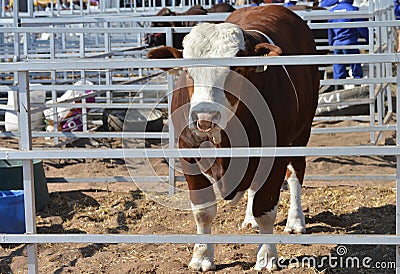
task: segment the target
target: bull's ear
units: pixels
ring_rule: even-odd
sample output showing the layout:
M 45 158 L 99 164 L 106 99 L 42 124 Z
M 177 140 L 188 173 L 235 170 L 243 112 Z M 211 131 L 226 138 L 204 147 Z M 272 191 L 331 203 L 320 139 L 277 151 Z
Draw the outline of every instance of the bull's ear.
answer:
M 254 48 L 254 53 L 255 55 L 272 56 L 277 56 L 282 55 L 282 50 L 280 47 L 267 43 L 258 43 Z M 263 72 L 267 70 L 267 66 L 266 65 L 264 66 L 259 66 L 256 68 L 256 72 Z
M 150 59 L 156 59 L 179 58 L 183 58 L 182 52 L 172 47 L 165 46 L 150 50 L 147 54 L 147 58 Z M 162 68 L 162 70 L 167 71 L 171 69 L 172 68 Z
M 254 47 L 254 51 L 255 55 L 273 56 L 277 56 L 282 55 L 282 49 L 279 47 L 278 46 L 267 43 L 259 43 Z
M 163 47 L 156 48 L 151 50 L 147 53 L 147 58 L 150 59 L 158 59 L 177 58 L 181 58 L 183 57 L 182 52 L 172 47 L 167 46 L 163 46 Z

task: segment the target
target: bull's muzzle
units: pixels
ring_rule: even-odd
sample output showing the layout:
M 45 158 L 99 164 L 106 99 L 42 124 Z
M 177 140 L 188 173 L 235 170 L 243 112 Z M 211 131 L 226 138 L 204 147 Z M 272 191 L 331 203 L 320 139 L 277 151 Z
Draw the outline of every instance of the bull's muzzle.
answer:
M 208 138 L 212 139 L 213 143 L 217 144 L 221 143 L 221 127 L 219 127 L 219 123 L 221 119 L 221 111 L 213 109 L 213 104 L 207 103 L 200 103 L 192 108 L 190 112 L 191 124 L 190 126 L 192 130 L 198 136 L 202 138 Z

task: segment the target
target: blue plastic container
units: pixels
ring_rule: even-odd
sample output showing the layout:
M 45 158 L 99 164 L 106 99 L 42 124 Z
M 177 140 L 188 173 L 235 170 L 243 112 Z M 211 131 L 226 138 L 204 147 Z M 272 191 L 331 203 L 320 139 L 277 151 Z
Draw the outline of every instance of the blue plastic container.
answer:
M 23 190 L 4 190 L 0 192 L 0 233 L 5 233 L 18 234 L 25 233 L 25 225 L 24 202 L 24 194 Z
M 21 160 L 0 160 L 0 191 L 9 190 L 23 190 L 23 164 Z M 38 160 L 34 160 L 33 163 L 35 186 L 35 193 L 36 211 L 42 210 L 46 205 L 50 199 L 43 164 L 43 162 Z

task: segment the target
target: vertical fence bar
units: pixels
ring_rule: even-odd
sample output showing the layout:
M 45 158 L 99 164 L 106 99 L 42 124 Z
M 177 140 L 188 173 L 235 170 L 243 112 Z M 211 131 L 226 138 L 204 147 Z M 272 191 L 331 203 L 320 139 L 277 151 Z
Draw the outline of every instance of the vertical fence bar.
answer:
M 28 1 L 27 3 L 28 7 L 27 5 L 28 11 L 28 16 L 31 18 L 33 18 L 34 14 L 34 1 L 32 0 L 26 0 Z
M 377 124 L 380 126 L 383 124 L 383 114 L 384 110 L 383 103 L 384 103 L 383 98 L 383 92 L 382 90 L 383 86 L 384 85 L 380 84 L 376 86 L 376 89 L 374 89 L 376 109 L 377 112 L 376 119 Z M 383 45 L 386 41 L 388 41 L 383 39 L 383 35 L 380 27 L 376 27 L 375 30 L 374 36 L 376 37 L 377 43 L 379 45 L 378 49 L 378 53 L 382 53 L 383 51 L 382 47 Z M 376 77 L 381 78 L 379 77 L 384 77 L 383 72 L 383 64 L 378 63 L 380 64 L 376 64 L 375 69 Z M 381 21 L 382 19 L 382 11 L 380 8 L 379 11 L 375 16 L 377 21 Z M 381 139 L 381 135 L 377 134 L 374 141 L 377 142 Z
M 59 0 L 56 1 L 57 12 L 57 16 L 60 16 L 61 14 L 61 7 L 62 9 L 61 1 Z
M 393 36 L 391 30 L 394 28 L 390 26 L 388 27 L 383 27 L 385 36 L 385 41 L 387 41 L 387 47 L 385 51 L 387 53 L 393 53 L 394 43 Z M 392 103 L 391 85 L 386 86 L 386 91 L 385 93 L 387 105 L 387 110 L 384 116 L 386 120 L 388 114 L 390 116 L 393 110 Z M 394 12 L 393 7 L 393 3 L 386 1 L 385 9 L 384 18 L 383 20 L 387 21 L 389 20 L 393 20 Z M 392 77 L 393 75 L 392 71 L 393 69 L 393 64 L 391 63 L 386 63 L 385 66 L 385 77 Z M 386 123 L 389 122 L 385 120 Z M 390 119 L 390 117 L 387 118 Z
M 19 115 L 20 140 L 19 141 L 20 150 L 25 151 L 32 150 L 31 116 L 30 106 L 29 83 L 28 71 L 19 71 L 17 75 L 18 75 L 19 90 L 18 91 Z M 35 207 L 34 184 L 33 164 L 33 160 L 23 160 L 23 178 L 24 198 L 25 218 L 26 234 L 36 234 L 36 212 Z M 37 248 L 37 244 L 27 244 L 28 266 L 28 274 L 38 273 Z
M 50 10 L 51 14 L 50 12 L 50 17 L 54 17 L 55 16 L 54 11 L 54 2 L 52 1 L 50 1 Z
M 16 32 L 14 34 L 14 53 L 13 60 L 14 62 L 18 62 L 20 58 L 20 51 L 19 38 L 19 34 L 20 33 Z M 18 28 L 20 26 L 19 9 L 19 5 L 18 1 L 14 1 L 13 4 L 13 22 L 14 28 Z M 18 79 L 17 74 L 17 72 L 14 72 L 14 83 L 17 83 Z
M 50 53 L 50 59 L 53 60 L 56 58 L 56 50 L 55 33 L 51 32 L 53 33 L 50 33 L 50 45 L 49 43 L 50 49 L 49 48 Z M 58 132 L 58 126 L 59 124 L 57 112 L 57 106 L 55 105 L 51 108 L 53 108 L 53 117 L 44 117 L 49 119 L 53 119 L 53 123 L 54 127 L 53 130 L 54 132 Z M 50 71 L 52 85 L 55 85 L 57 80 L 56 77 L 57 77 L 55 69 Z M 57 93 L 54 89 L 51 93 L 53 103 L 57 103 Z M 59 139 L 58 137 L 54 137 L 54 143 L 57 144 L 59 143 Z M 48 27 L 53 28 L 54 26 L 55 25 L 51 25 Z
M 88 127 L 87 126 L 87 116 L 86 99 L 83 99 L 82 102 L 85 105 L 83 106 L 82 107 L 82 118 L 81 116 L 83 127 L 83 131 L 86 132 L 87 132 Z M 80 33 L 80 58 L 84 59 L 86 54 L 85 51 L 86 45 L 84 32 Z M 81 73 L 81 80 L 84 86 L 85 84 L 86 86 L 86 75 L 84 70 L 81 70 L 80 75 Z M 83 24 L 81 24 L 81 28 L 84 29 L 85 25 Z M 83 12 L 82 5 L 81 7 L 81 12 Z
M 167 96 L 168 100 L 168 119 L 169 141 L 169 148 L 175 148 L 175 135 L 174 128 L 172 123 L 171 106 L 173 91 L 173 75 L 168 74 L 167 78 L 168 84 L 168 92 Z M 172 196 L 175 194 L 175 158 L 170 158 L 168 159 L 169 165 L 169 186 L 170 184 L 169 191 L 169 195 Z
M 167 28 L 166 31 L 166 44 L 167 46 L 171 46 L 172 47 L 173 45 L 172 28 Z
M 375 125 L 375 101 L 374 84 L 369 84 L 369 98 L 371 101 L 369 105 L 370 125 L 371 127 Z M 368 27 L 369 33 L 369 53 L 374 53 L 374 49 L 375 45 L 373 41 L 374 41 L 374 34 L 377 28 L 373 27 Z M 368 65 L 369 69 L 368 72 L 369 76 L 367 76 L 371 79 L 374 78 L 375 72 L 375 64 L 370 64 Z M 374 12 L 374 1 L 369 1 L 369 14 L 373 14 Z M 375 132 L 371 130 L 370 133 L 370 143 L 375 143 Z M 376 16 L 372 19 L 372 20 L 376 19 Z M 371 18 L 369 18 L 369 21 L 371 21 Z M 378 46 L 380 46 L 379 43 Z
M 70 14 L 74 14 L 74 5 L 73 0 L 70 0 L 69 2 L 70 10 Z
M 84 1 L 80 0 L 79 4 L 80 6 L 80 15 L 83 16 L 84 15 L 83 8 L 83 2 Z M 88 4 L 90 4 L 90 1 L 88 1 Z
M 32 45 L 31 46 L 32 42 L 30 38 L 31 36 L 31 35 L 27 33 L 23 33 L 23 49 L 24 55 L 26 59 L 29 59 L 28 52 Z
M 105 32 L 104 35 L 104 49 L 105 53 L 110 53 L 111 51 L 111 35 L 109 32 Z M 106 85 L 111 85 L 112 81 L 112 77 L 111 72 L 109 69 L 106 69 L 105 72 L 105 77 Z M 106 95 L 106 100 L 107 104 L 111 104 L 112 102 L 112 94 L 110 90 L 107 90 Z M 108 22 L 104 22 L 103 27 L 107 29 L 110 28 L 110 23 Z
M 84 32 L 80 33 L 79 34 L 80 46 L 79 50 L 80 54 L 80 58 L 85 58 L 85 37 Z M 85 26 L 84 24 L 80 24 L 80 26 L 83 30 Z
M 0 17 L 4 18 L 5 16 L 5 0 L 0 0 L 1 15 Z

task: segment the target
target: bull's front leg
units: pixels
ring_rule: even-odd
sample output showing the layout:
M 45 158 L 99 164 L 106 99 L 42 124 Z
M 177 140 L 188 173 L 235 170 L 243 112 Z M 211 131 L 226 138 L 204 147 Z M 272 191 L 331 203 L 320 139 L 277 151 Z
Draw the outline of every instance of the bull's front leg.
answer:
M 191 269 L 198 271 L 202 270 L 203 271 L 215 270 L 216 268 L 214 261 L 214 249 L 213 244 L 208 244 L 196 243 L 194 247 L 193 256 L 189 266 Z M 198 205 L 192 204 L 192 208 L 197 227 L 197 234 L 211 234 L 211 228 L 212 222 L 216 215 L 217 210 L 217 206 L 215 202 L 209 204 L 202 204 Z
M 254 266 L 255 270 L 260 271 L 264 269 L 268 270 L 273 271 L 278 269 L 277 265 L 278 255 L 277 250 L 275 244 L 260 244 L 258 248 L 256 265 Z M 276 217 L 277 209 L 278 206 L 275 206 L 272 210 L 259 217 L 254 217 L 258 225 L 260 230 L 260 234 L 273 234 L 273 230 Z
M 276 218 L 281 186 L 285 175 L 286 167 L 285 161 L 280 158 L 276 158 L 273 167 L 266 182 L 262 186 L 254 195 L 253 204 L 253 214 L 260 230 L 260 234 L 273 234 L 274 225 Z M 270 271 L 278 270 L 278 255 L 276 245 L 264 243 L 259 245 L 257 255 L 257 259 L 254 269 L 260 271 L 266 269 Z
M 211 234 L 211 229 L 212 223 L 216 215 L 217 211 L 216 199 L 211 182 L 207 177 L 202 174 L 196 163 L 193 159 L 186 159 L 181 161 L 183 170 L 185 173 L 186 180 L 188 184 L 192 209 L 197 228 L 197 234 Z M 190 268 L 196 271 L 207 271 L 216 269 L 214 262 L 214 248 L 212 244 L 208 244 L 196 243 L 194 247 L 193 255 L 189 265 Z

